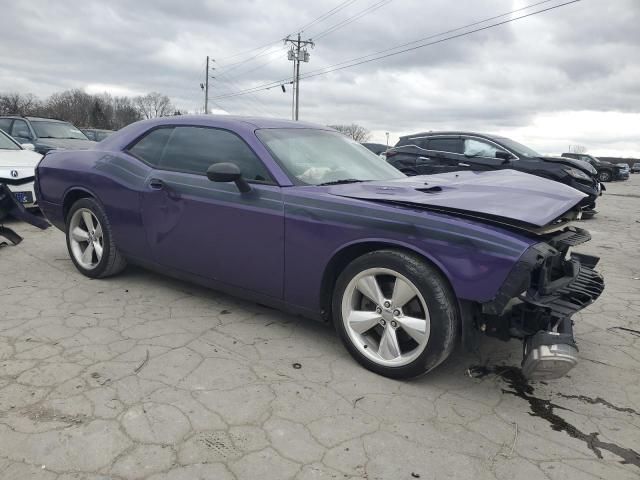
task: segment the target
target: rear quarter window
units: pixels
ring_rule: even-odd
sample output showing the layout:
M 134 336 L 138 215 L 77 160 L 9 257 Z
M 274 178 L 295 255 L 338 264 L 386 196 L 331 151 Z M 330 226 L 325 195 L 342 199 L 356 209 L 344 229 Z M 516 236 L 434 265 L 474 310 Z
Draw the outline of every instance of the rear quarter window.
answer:
M 169 127 L 167 128 L 160 128 L 150 131 L 133 145 L 128 148 L 129 152 L 138 158 L 149 164 L 156 166 L 160 163 L 166 146 L 174 127 Z
M 461 139 L 455 138 L 433 138 L 429 139 L 428 146 L 428 150 L 438 151 L 445 152 L 463 154 L 463 143 Z

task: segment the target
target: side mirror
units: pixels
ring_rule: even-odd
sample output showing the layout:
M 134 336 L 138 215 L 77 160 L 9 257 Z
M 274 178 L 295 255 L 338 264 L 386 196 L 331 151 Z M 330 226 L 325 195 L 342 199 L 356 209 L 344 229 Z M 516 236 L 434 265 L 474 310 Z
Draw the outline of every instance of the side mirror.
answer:
M 496 158 L 501 159 L 506 163 L 507 162 L 513 158 L 513 157 L 509 152 L 503 151 L 496 151 L 495 156 Z
M 232 163 L 228 163 L 217 163 L 213 164 L 208 168 L 207 173 L 208 179 L 214 182 L 234 182 L 240 192 L 245 193 L 251 191 L 251 187 L 242 176 L 241 172 L 238 166 Z
M 20 145 L 23 149 L 31 151 L 35 151 L 35 146 L 31 143 L 21 143 Z

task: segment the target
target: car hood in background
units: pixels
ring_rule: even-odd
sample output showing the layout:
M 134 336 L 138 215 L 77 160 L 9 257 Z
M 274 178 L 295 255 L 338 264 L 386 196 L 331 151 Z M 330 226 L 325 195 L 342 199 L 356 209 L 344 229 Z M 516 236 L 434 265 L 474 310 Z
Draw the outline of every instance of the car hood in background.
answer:
M 37 139 L 37 145 L 46 149 L 54 149 L 77 150 L 86 150 L 91 148 L 97 143 L 91 140 L 73 139 L 65 139 L 47 138 Z
M 565 164 L 565 165 L 579 169 L 583 171 L 591 176 L 597 176 L 597 171 L 589 162 L 581 160 L 565 157 L 556 157 L 548 156 L 546 157 L 539 157 L 546 161 L 557 163 Z
M 329 188 L 328 193 L 339 196 L 381 202 L 420 206 L 434 210 L 475 214 L 479 217 L 492 217 L 496 219 L 507 219 L 539 227 L 547 226 L 577 205 L 586 195 L 564 184 L 514 170 L 508 169 L 488 172 L 455 172 L 435 175 L 415 176 L 396 180 L 364 182 L 333 186 Z
M 12 167 L 28 167 L 35 168 L 42 157 L 42 155 L 29 150 L 4 150 L 0 149 L 0 170 Z
M 35 168 L 43 155 L 27 150 L 0 150 L 0 183 L 5 183 L 9 185 L 21 185 L 33 181 L 35 173 Z

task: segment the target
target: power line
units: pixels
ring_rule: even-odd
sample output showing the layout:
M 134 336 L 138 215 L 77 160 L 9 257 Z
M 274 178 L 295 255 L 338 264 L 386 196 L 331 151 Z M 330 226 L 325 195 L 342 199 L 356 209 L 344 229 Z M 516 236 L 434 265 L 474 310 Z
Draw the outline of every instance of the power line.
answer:
M 324 69 L 350 63 L 354 61 L 393 51 L 403 47 L 411 45 L 452 33 L 463 30 L 503 17 L 544 4 L 558 0 L 544 0 L 536 3 L 501 14 L 478 21 L 459 27 L 425 37 L 389 48 L 359 57 L 341 62 L 325 67 L 308 72 L 306 74 L 310 74 L 324 70 Z
M 220 75 L 226 75 L 230 72 L 238 68 L 242 65 L 253 60 L 265 55 L 269 55 L 275 52 L 273 49 L 272 51 L 273 45 L 265 50 L 261 51 L 254 55 L 245 59 L 231 64 L 223 65 L 214 59 L 213 61 L 220 66 L 221 70 Z
M 552 10 L 571 4 L 580 2 L 582 0 L 571 0 L 566 2 L 550 7 L 534 12 L 486 26 L 461 33 L 423 44 L 401 50 L 396 52 L 378 56 L 370 59 L 360 61 L 343 66 L 334 68 L 328 67 L 324 71 L 317 73 L 308 72 L 303 78 L 309 78 L 368 63 L 429 46 L 469 35 L 496 27 Z M 352 62 L 356 60 L 355 58 Z
M 225 57 L 220 58 L 218 59 L 224 61 L 229 59 L 238 57 L 248 53 L 251 53 L 257 50 L 261 50 L 267 47 L 278 44 L 283 40 L 279 39 L 278 40 L 250 49 L 233 54 Z
M 360 61 L 359 60 L 376 55 L 377 53 L 370 54 L 365 56 L 352 59 L 304 74 L 300 78 L 310 78 L 330 73 L 334 71 L 345 69 L 411 51 L 469 35 L 503 25 L 572 4 L 580 2 L 582 0 L 572 0 L 557 5 L 516 17 L 458 34 L 449 36 L 435 41 L 422 44 L 395 52 Z M 470 24 L 466 26 L 444 32 L 388 49 L 378 53 L 393 51 L 407 45 L 414 44 L 425 40 L 468 28 L 471 26 L 478 25 L 494 19 L 500 18 L 553 0 L 546 0 L 541 2 L 503 14 Z M 236 95 L 241 95 L 269 89 L 284 83 L 291 82 L 291 77 L 288 78 L 264 84 L 237 92 Z M 224 97 L 213 97 L 216 98 L 226 98 Z
M 273 46 L 281 42 L 285 39 L 289 38 L 293 34 L 290 34 L 282 38 L 254 48 L 243 51 L 224 57 L 218 59 L 216 63 L 241 56 L 257 51 L 262 51 L 245 59 L 227 65 L 224 67 L 232 67 L 227 72 L 236 68 L 238 68 L 234 66 L 239 65 L 263 55 Z M 345 8 L 357 1 L 358 0 L 346 0 L 341 3 L 327 12 L 326 12 L 305 25 L 296 30 L 300 33 L 311 26 L 325 20 Z
M 243 71 L 237 72 L 229 77 L 228 75 L 228 71 L 223 71 L 217 74 L 218 79 L 223 77 L 237 79 L 241 75 L 246 75 L 253 72 L 258 70 L 272 63 L 277 60 L 282 58 L 281 54 L 288 49 L 282 44 L 278 49 L 271 52 L 267 55 L 277 55 L 270 59 L 252 68 Z M 221 67 L 224 68 L 224 66 Z
M 322 38 L 347 25 L 356 21 L 366 15 L 375 11 L 391 2 L 393 0 L 383 0 L 371 5 L 363 10 L 348 18 L 334 25 L 314 36 L 313 37 L 316 41 Z
M 356 0 L 346 0 L 335 7 L 324 14 L 318 17 L 312 21 L 301 27 L 297 31 L 300 33 L 304 32 L 307 29 L 313 25 L 322 21 L 323 21 L 337 13 L 341 10 L 353 4 Z
M 233 96 L 227 99 L 230 100 L 241 100 L 245 104 L 245 108 L 248 108 L 249 111 L 253 111 L 258 110 L 267 116 L 274 116 L 267 105 L 252 93 L 250 93 L 245 96 Z M 225 83 L 217 79 L 214 79 L 219 87 L 225 91 L 229 92 L 229 96 L 238 92 L 232 88 L 232 85 L 227 84 L 231 82 L 226 79 Z

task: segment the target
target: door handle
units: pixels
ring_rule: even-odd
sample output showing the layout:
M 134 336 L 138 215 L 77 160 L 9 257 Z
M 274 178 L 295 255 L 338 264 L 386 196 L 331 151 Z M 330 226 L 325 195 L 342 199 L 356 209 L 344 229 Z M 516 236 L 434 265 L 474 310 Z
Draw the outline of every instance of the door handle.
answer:
M 155 190 L 159 190 L 164 188 L 164 183 L 161 179 L 153 178 L 152 178 L 149 183 L 150 188 Z
M 470 167 L 471 165 L 467 163 L 463 162 L 459 162 L 458 165 L 458 166 L 463 167 Z

